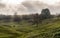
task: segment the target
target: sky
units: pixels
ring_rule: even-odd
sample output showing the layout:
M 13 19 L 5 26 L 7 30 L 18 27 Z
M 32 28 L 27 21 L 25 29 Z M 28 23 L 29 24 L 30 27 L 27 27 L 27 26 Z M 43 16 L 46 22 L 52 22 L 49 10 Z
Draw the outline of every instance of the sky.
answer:
M 3 0 L 0 2 L 4 3 L 9 4 L 18 4 L 24 1 L 25 0 Z
M 52 7 L 52 10 L 55 13 L 56 11 L 57 13 L 60 12 L 60 0 L 0 0 L 0 3 L 4 3 L 4 4 L 12 4 L 13 6 L 14 4 L 18 4 L 19 5 L 21 3 L 25 1 L 39 1 L 45 4 L 48 4 L 49 6 L 54 6 L 54 7 Z M 55 7 L 55 5 L 58 5 Z M 22 9 L 23 9 L 23 6 L 22 6 Z M 42 6 L 43 7 L 44 5 Z M 28 7 L 26 8 L 27 9 Z M 54 9 L 55 9 L 55 12 Z M 58 6 L 59 6 L 59 7 Z M 4 13 L 5 14 L 5 13 Z M 10 13 L 9 13 L 10 14 Z M 11 14 L 12 14 L 12 13 Z
M 25 0 L 2 0 L 2 3 L 11 4 L 18 4 L 24 1 L 27 1 Z M 50 5 L 53 5 L 59 2 L 60 2 L 60 0 L 38 0 L 39 1 Z M 29 1 L 37 1 L 37 0 L 26 0 Z

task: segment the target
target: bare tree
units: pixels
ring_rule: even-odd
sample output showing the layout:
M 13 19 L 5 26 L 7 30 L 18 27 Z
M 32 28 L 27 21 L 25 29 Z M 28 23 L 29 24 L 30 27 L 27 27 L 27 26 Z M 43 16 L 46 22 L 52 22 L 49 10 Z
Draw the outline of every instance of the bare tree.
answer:
M 15 12 L 13 20 L 14 22 L 18 22 L 19 23 L 21 21 L 20 16 L 18 16 L 16 12 Z

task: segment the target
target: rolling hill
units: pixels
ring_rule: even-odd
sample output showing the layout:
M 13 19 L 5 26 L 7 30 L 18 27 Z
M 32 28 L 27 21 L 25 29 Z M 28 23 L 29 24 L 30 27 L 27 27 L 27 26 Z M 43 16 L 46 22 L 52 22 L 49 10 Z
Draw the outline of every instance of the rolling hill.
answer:
M 39 23 L 37 28 L 36 25 L 31 25 L 25 21 L 26 22 L 22 22 L 19 24 L 12 22 L 7 23 L 1 22 L 0 25 L 0 38 L 59 38 L 60 36 L 60 18 L 55 18 L 51 19 L 47 19 L 42 21 L 42 23 Z

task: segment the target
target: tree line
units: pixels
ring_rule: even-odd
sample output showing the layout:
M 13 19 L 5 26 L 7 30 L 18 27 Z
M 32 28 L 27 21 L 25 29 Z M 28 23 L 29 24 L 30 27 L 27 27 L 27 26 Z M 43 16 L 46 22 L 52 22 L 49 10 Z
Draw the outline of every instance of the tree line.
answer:
M 29 23 L 35 24 L 39 25 L 37 24 L 43 21 L 41 20 L 50 19 L 48 18 L 53 18 L 54 16 L 50 14 L 50 11 L 47 7 L 46 9 L 42 9 L 41 14 L 36 13 L 36 14 L 24 15 L 20 16 L 19 14 L 18 16 L 16 12 L 13 16 L 9 15 L 0 15 L 0 20 L 4 20 L 6 22 L 10 22 L 11 21 L 19 23 L 20 22 L 24 20 L 28 22 Z

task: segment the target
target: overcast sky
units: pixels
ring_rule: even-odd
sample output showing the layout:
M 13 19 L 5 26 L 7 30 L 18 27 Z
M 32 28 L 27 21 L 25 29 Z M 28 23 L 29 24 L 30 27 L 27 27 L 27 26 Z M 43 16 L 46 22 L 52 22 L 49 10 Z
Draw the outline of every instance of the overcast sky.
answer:
M 24 1 L 26 0 L 24 0 L 2 0 L 3 3 L 10 4 L 18 4 Z M 60 2 L 60 0 L 37 0 L 47 4 L 53 5 L 59 2 Z M 28 1 L 38 1 L 36 0 L 27 0 Z
M 39 10 L 39 13 L 41 10 L 40 10 L 42 8 L 43 9 L 43 7 L 45 7 L 45 6 L 47 7 L 50 8 L 51 11 L 54 14 L 58 13 L 58 14 L 60 14 L 60 0 L 0 0 L 0 3 L 4 3 L 4 4 L 7 4 L 8 7 L 7 8 L 5 8 L 5 11 L 7 10 L 9 10 L 9 14 L 11 13 L 11 14 L 15 14 L 10 12 L 11 10 L 13 11 L 14 10 L 16 11 L 16 9 L 21 8 L 19 9 L 21 11 L 21 10 L 24 10 L 22 12 L 24 12 L 25 15 L 25 12 L 27 10 L 27 11 L 30 11 L 30 7 L 33 7 L 33 8 L 31 8 L 31 10 L 34 9 L 33 11 L 35 11 L 36 9 Z M 40 1 L 40 3 L 42 3 L 41 6 L 39 7 L 39 5 L 36 6 L 36 4 L 34 4 L 34 3 L 30 4 L 29 2 L 31 2 L 31 1 Z M 24 1 L 25 1 L 26 4 L 28 5 L 26 5 L 24 4 L 24 5 L 22 5 L 22 1 L 24 3 Z M 0 7 L 1 7 L 5 5 L 0 4 Z M 6 13 L 3 11 L 3 14 L 7 14 L 8 12 Z M 8 4 L 11 4 L 12 5 L 12 7 L 8 5 Z M 15 4 L 17 5 L 18 4 L 18 6 L 14 7 Z M 26 1 L 29 1 L 29 2 L 26 2 Z M 29 4 L 26 3 L 29 3 Z M 19 13 L 22 14 L 19 12 Z M 41 7 L 41 6 L 43 6 Z M 34 7 L 36 7 L 34 8 Z M 37 8 L 35 9 L 35 8 Z M 26 13 L 28 13 L 26 12 Z M 21 4 L 20 3 L 21 3 Z M 30 5 L 29 4 L 30 4 Z M 2 5 L 2 6 L 1 5 Z M 20 6 L 19 6 L 20 5 Z M 25 5 L 25 6 L 24 5 Z M 34 6 L 35 5 L 35 6 Z M 11 7 L 11 8 L 10 8 Z M 3 9 L 2 9 L 3 10 Z M 1 10 L 0 11 L 1 11 Z

